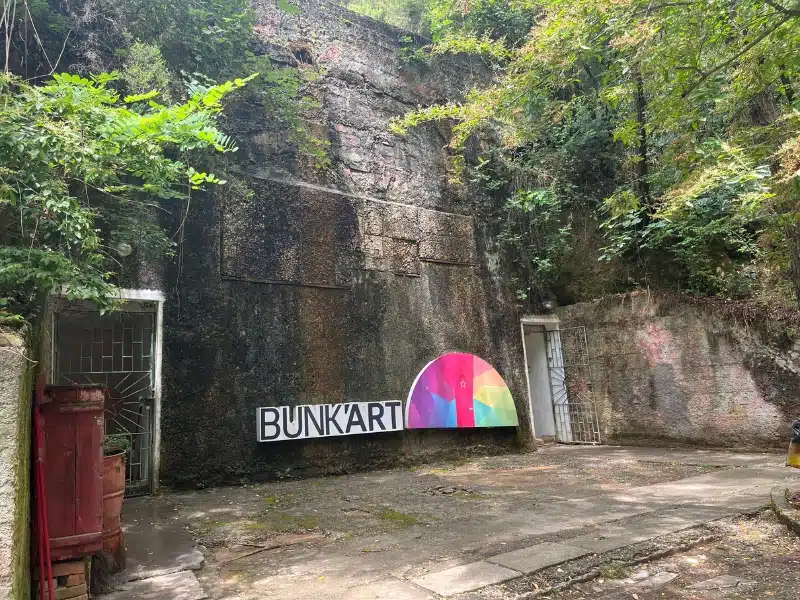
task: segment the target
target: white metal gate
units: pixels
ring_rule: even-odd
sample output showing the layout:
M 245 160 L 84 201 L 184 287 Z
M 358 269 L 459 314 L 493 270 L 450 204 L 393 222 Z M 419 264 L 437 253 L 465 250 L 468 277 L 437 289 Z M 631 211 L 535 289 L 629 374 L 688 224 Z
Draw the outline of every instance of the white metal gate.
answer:
M 125 436 L 129 441 L 129 449 L 126 454 L 126 496 L 139 495 L 151 492 L 154 413 L 155 325 L 156 314 L 145 307 L 142 311 L 126 311 L 102 315 L 98 312 L 64 312 L 55 314 L 54 366 L 55 382 L 60 385 L 91 384 L 103 384 L 110 390 L 105 409 L 105 424 L 106 434 Z
M 571 328 L 547 330 L 547 358 L 557 440 L 563 443 L 600 444 L 600 427 L 592 391 L 591 367 L 589 358 L 587 336 L 585 326 Z

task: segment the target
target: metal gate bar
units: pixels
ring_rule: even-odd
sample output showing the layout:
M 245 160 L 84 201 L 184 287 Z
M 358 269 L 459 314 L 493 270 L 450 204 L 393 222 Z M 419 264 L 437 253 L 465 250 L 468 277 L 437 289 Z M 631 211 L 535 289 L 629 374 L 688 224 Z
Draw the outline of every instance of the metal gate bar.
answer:
M 557 437 L 558 441 L 564 443 L 597 444 L 601 443 L 599 421 L 593 397 L 591 370 L 588 349 L 588 342 L 585 326 L 565 329 L 546 331 L 547 360 Z
M 124 312 L 102 315 L 98 312 L 66 313 L 56 313 L 55 351 L 55 382 L 62 385 L 104 384 L 110 392 L 105 409 L 105 427 L 107 435 L 117 435 L 128 439 L 129 447 L 126 453 L 126 496 L 150 493 L 151 489 L 153 425 L 153 404 L 155 314 L 148 312 Z

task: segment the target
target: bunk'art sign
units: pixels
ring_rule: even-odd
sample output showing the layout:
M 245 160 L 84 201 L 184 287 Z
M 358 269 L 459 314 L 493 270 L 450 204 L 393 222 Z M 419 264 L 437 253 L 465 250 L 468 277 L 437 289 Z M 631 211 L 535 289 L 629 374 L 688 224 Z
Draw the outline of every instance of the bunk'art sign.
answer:
M 440 357 L 425 366 L 414 381 L 407 400 L 404 414 L 402 402 L 396 401 L 269 407 L 257 408 L 257 441 L 264 442 L 399 431 L 405 429 L 506 427 L 519 425 L 513 398 L 501 375 L 485 361 L 474 355 L 463 353 L 451 353 Z
M 340 404 L 331 404 L 271 407 L 261 407 L 257 409 L 257 440 L 261 442 L 386 432 L 403 430 L 403 419 L 402 404 L 399 400 L 386 402 L 359 402 Z

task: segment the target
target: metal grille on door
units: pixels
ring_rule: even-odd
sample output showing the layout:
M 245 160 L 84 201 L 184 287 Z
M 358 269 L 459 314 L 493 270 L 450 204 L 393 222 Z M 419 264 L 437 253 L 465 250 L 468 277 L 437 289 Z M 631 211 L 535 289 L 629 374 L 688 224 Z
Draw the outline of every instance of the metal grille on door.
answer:
M 563 443 L 598 444 L 601 442 L 598 417 L 592 393 L 592 383 L 586 331 L 585 326 L 565 329 L 547 331 L 547 355 L 549 376 L 552 396 L 557 440 Z
M 102 315 L 98 312 L 56 313 L 55 360 L 55 382 L 60 385 L 89 384 L 103 384 L 110 390 L 105 410 L 105 433 L 125 436 L 129 441 L 129 449 L 126 453 L 126 496 L 150 493 L 151 487 L 153 425 L 154 337 L 155 314 L 151 312 L 120 312 Z

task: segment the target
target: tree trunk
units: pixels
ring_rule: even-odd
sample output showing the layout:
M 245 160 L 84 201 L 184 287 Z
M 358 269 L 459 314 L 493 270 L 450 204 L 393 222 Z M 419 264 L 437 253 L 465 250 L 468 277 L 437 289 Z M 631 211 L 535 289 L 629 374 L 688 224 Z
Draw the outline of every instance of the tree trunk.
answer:
M 647 179 L 648 175 L 648 142 L 646 124 L 646 98 L 644 88 L 644 84 L 642 76 L 638 72 L 635 74 L 636 86 L 635 105 L 636 109 L 637 129 L 637 134 L 636 161 L 634 165 L 634 190 L 639 200 L 641 206 L 650 208 L 650 204 L 649 187 Z
M 765 126 L 773 123 L 780 115 L 780 111 L 775 98 L 775 90 L 771 87 L 762 91 L 751 98 L 749 102 L 750 115 L 752 123 L 759 126 Z
M 787 101 L 792 104 L 794 100 L 794 92 L 791 80 L 785 72 L 781 72 L 780 79 L 782 86 L 783 92 Z
M 785 232 L 786 242 L 790 257 L 789 277 L 793 285 L 798 303 L 800 303 L 800 224 L 794 224 L 786 228 Z

